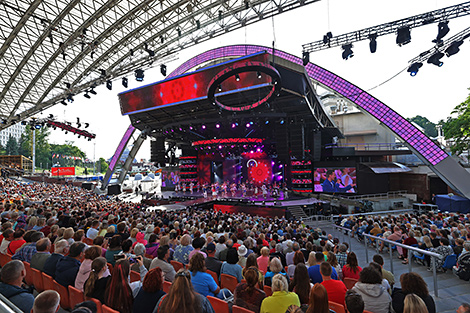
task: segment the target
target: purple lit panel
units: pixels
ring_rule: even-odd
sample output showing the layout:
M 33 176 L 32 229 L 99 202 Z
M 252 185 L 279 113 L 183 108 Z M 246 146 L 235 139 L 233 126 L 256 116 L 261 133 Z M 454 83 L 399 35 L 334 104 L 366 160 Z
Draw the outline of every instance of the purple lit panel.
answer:
M 114 170 L 114 168 L 116 164 L 127 144 L 129 140 L 135 129 L 135 127 L 131 125 L 130 125 L 128 129 L 126 131 L 118 146 L 109 166 L 110 170 Z
M 434 166 L 449 156 L 431 140 L 405 119 L 389 107 L 372 96 L 365 91 L 334 74 L 310 62 L 305 68 L 308 75 L 313 79 L 349 99 L 366 111 L 394 132 L 394 133 L 405 141 Z M 211 60 L 223 57 L 232 56 L 243 56 L 263 51 L 273 54 L 273 49 L 267 47 L 251 45 L 235 45 L 233 46 L 220 47 L 200 54 L 185 62 L 168 76 L 169 77 L 180 75 L 197 66 Z M 275 50 L 274 54 L 278 57 L 300 65 L 303 61 L 295 56 L 279 50 Z

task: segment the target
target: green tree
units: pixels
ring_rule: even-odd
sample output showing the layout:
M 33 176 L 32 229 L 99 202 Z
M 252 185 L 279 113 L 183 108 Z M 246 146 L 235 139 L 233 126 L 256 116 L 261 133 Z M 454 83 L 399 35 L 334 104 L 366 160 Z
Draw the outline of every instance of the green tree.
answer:
M 28 125 L 20 139 L 20 149 L 21 154 L 27 157 L 32 158 L 32 139 L 33 135 L 32 132 L 35 131 L 35 146 L 36 162 L 35 166 L 38 167 L 48 168 L 52 165 L 51 162 L 51 152 L 49 142 L 48 143 L 50 133 L 48 128 L 44 127 L 37 129 L 33 129 Z
M 410 121 L 415 123 L 424 129 L 424 133 L 429 137 L 437 137 L 438 133 L 437 134 L 436 124 L 430 121 L 425 117 L 418 115 L 417 116 L 407 119 Z
M 452 139 L 451 151 L 456 154 L 460 154 L 464 151 L 468 151 L 470 147 L 470 94 L 465 101 L 455 107 L 451 114 L 455 115 L 448 117 L 446 121 L 442 123 L 442 127 L 444 134 L 446 140 Z
M 6 154 L 9 155 L 18 155 L 18 144 L 16 138 L 15 138 L 10 135 L 8 140 L 6 144 Z
M 101 172 L 102 173 L 106 173 L 107 170 L 109 166 L 105 159 L 103 158 L 99 158 L 99 159 L 98 163 L 99 162 L 98 166 L 99 164 L 99 168 Z
M 6 155 L 6 150 L 0 143 L 0 155 Z

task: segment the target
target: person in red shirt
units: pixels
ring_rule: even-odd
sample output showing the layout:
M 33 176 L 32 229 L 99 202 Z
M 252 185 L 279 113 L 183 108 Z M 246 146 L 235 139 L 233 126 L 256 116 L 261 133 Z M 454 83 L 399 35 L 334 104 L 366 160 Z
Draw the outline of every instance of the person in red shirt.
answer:
M 324 286 L 327 291 L 328 296 L 328 300 L 345 306 L 345 297 L 347 290 L 346 286 L 343 282 L 339 280 L 335 280 L 331 278 L 332 272 L 332 268 L 330 264 L 326 262 L 322 262 L 320 265 L 320 272 L 323 280 L 321 284 Z
M 346 264 L 343 266 L 342 271 L 343 275 L 343 279 L 349 277 L 347 278 L 359 279 L 359 275 L 362 270 L 362 268 L 358 266 L 358 263 L 356 255 L 354 252 L 350 252 L 347 257 L 347 259 Z
M 7 249 L 7 254 L 9 254 L 14 255 L 19 248 L 23 246 L 26 242 L 23 238 L 23 236 L 25 233 L 23 229 L 16 229 L 13 235 L 13 239 L 10 243 Z

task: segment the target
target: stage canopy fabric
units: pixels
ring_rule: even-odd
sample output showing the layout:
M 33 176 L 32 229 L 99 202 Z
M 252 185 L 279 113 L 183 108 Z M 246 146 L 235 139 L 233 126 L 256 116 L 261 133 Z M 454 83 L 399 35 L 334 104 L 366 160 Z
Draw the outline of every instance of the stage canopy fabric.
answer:
M 451 196 L 447 195 L 436 195 L 435 200 L 437 205 L 441 211 L 457 212 L 464 213 L 470 213 L 470 200 L 466 198 L 459 196 L 455 195 Z

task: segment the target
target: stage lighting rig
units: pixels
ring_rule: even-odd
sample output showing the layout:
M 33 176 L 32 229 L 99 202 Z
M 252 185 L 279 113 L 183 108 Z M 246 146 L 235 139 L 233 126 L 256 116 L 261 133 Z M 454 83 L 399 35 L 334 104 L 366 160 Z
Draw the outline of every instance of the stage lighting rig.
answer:
M 94 87 L 93 87 L 89 90 L 89 94 L 90 92 L 91 94 L 96 95 L 97 93 L 94 89 Z
M 377 48 L 377 43 L 376 38 L 377 40 L 377 34 L 375 33 L 369 35 L 370 43 L 369 42 L 370 51 L 371 53 L 375 53 Z
M 443 21 L 438 24 L 438 34 L 436 38 L 432 42 L 439 44 L 442 43 L 442 38 L 444 38 L 448 33 L 450 29 L 449 29 L 448 25 L 448 21 Z
M 128 79 L 125 77 L 122 78 L 122 83 L 123 87 L 128 88 Z
M 444 53 L 438 51 L 432 55 L 431 56 L 428 60 L 427 63 L 436 65 L 436 66 L 440 67 L 444 64 L 443 63 L 440 59 L 444 56 Z
M 406 26 L 405 26 L 397 29 L 397 33 L 396 44 L 400 46 L 400 47 L 407 44 L 411 41 L 410 27 Z
M 112 81 L 111 80 L 107 80 L 106 83 L 106 87 L 108 90 L 112 90 Z
M 166 76 L 167 74 L 167 69 L 166 65 L 162 64 L 160 66 L 160 71 L 163 76 Z
M 302 54 L 302 58 L 303 66 L 306 66 L 310 61 L 310 57 L 309 59 L 310 53 L 305 51 Z
M 347 45 L 343 45 L 342 48 L 343 50 L 342 57 L 344 60 L 348 60 L 348 59 L 353 57 L 354 55 L 353 51 L 352 50 L 352 44 L 345 44 Z
M 453 55 L 458 53 L 460 51 L 460 47 L 463 43 L 463 40 L 458 40 L 460 41 L 455 41 L 451 43 L 451 44 L 445 51 L 446 56 L 449 57 Z
M 143 81 L 144 77 L 144 71 L 142 69 L 139 69 L 135 70 L 135 73 L 136 81 L 141 81 L 139 82 Z
M 417 62 L 413 63 L 408 69 L 407 72 L 409 72 L 411 76 L 415 76 L 418 72 L 421 67 L 422 67 L 423 63 L 419 62 Z

